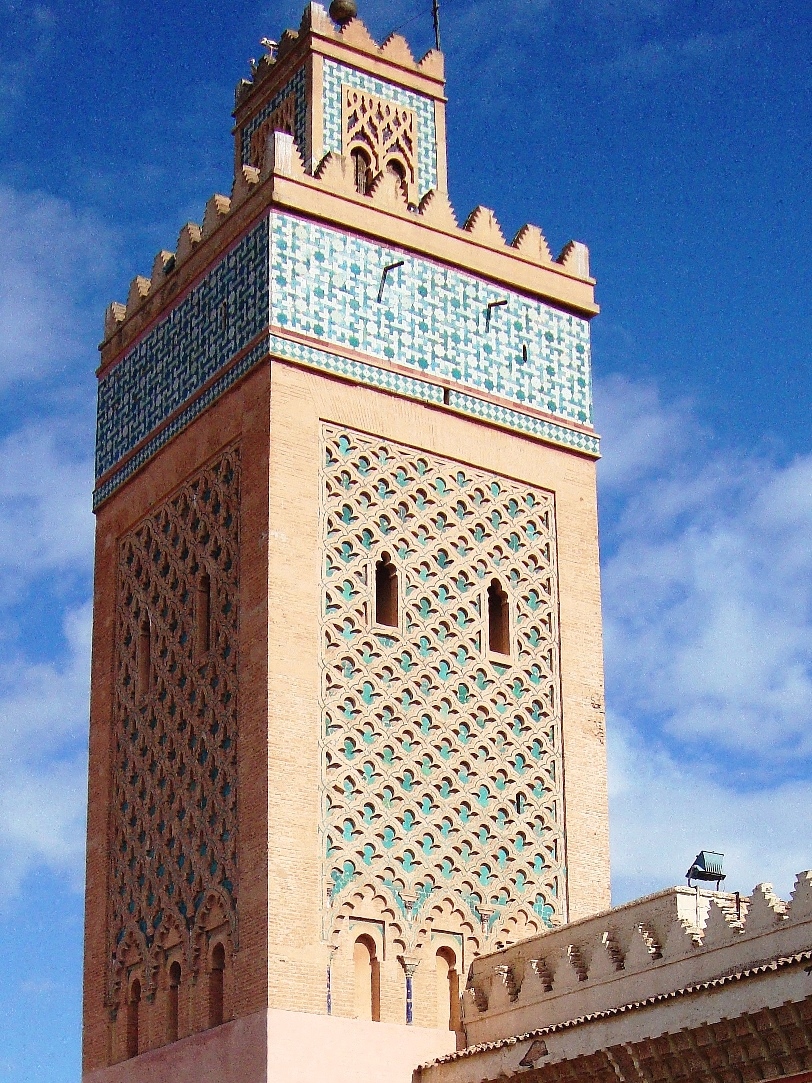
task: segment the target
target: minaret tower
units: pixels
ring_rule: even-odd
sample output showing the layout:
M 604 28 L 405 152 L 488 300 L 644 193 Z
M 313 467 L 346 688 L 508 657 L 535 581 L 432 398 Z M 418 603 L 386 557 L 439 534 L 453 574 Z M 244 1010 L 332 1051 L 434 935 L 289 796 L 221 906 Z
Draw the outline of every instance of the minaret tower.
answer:
M 609 902 L 603 690 L 589 320 L 597 312 L 586 247 L 572 241 L 555 260 L 538 228 L 527 225 L 507 244 L 492 211 L 478 206 L 460 226 L 447 195 L 443 57 L 434 50 L 418 62 L 397 34 L 378 46 L 347 3 L 335 3 L 336 23 L 319 4 L 307 5 L 299 31 L 286 31 L 236 89 L 234 190 L 210 199 L 201 225 L 185 224 L 174 251 L 157 254 L 150 277 L 135 277 L 126 303 L 108 308 L 98 376 L 97 523 L 90 757 L 83 1077 L 89 1083 L 237 1083 L 374 1080 L 408 1083 L 415 1065 L 465 1044 L 458 1007 L 474 955 L 601 909 Z

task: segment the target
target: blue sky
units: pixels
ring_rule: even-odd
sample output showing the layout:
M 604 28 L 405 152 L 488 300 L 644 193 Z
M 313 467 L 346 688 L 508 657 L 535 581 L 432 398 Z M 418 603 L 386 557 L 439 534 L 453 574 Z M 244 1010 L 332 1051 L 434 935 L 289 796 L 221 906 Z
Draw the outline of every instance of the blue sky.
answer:
M 562 0 L 442 1 L 448 77 L 451 196 L 461 219 L 479 202 L 494 208 L 509 236 L 528 220 L 541 226 L 556 252 L 573 236 L 589 244 L 603 313 L 593 324 L 597 427 L 604 437 L 600 479 L 615 902 L 679 881 L 697 848 L 724 849 L 733 890 L 771 879 L 786 898 L 796 871 L 812 866 L 812 441 L 809 422 L 811 317 L 809 300 L 812 16 L 805 0 L 586 0 L 577 6 Z M 79 1078 L 83 834 L 92 535 L 90 508 L 96 351 L 105 303 L 125 295 L 132 275 L 149 272 L 155 250 L 172 247 L 183 222 L 200 219 L 208 196 L 230 190 L 232 93 L 261 37 L 298 25 L 301 3 L 182 4 L 0 0 L 0 488 L 5 510 L 0 525 L 0 1015 L 4 1020 L 0 1080 L 61 1082 Z M 400 26 L 419 54 L 431 45 L 430 0 L 361 0 L 361 13 L 378 40 Z

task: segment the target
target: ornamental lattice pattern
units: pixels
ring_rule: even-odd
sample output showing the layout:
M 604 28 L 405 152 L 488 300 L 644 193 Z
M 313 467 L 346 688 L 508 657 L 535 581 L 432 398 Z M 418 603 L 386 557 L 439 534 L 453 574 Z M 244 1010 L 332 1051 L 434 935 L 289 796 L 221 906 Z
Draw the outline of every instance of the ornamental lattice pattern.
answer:
M 364 147 L 370 155 L 372 173 L 374 177 L 386 168 L 387 162 L 397 159 L 406 170 L 406 182 L 410 199 L 416 202 L 416 148 L 417 130 L 415 114 L 409 107 L 379 97 L 366 91 L 345 85 L 342 89 L 344 143 L 345 154 L 358 146 Z
M 111 816 L 111 950 L 113 954 L 129 928 L 138 931 L 147 949 L 168 924 L 190 931 L 205 900 L 215 891 L 235 910 L 237 893 L 237 812 L 236 767 L 237 715 L 238 541 L 240 470 L 238 449 L 232 449 L 197 475 L 120 541 L 116 621 L 116 668 Z M 210 577 L 208 647 L 196 628 L 196 606 L 201 604 L 198 589 L 205 576 Z M 144 621 L 150 621 L 149 679 L 146 691 L 139 676 L 139 651 L 143 649 Z
M 322 827 L 326 880 L 335 908 L 345 890 L 367 882 L 386 885 L 400 907 L 421 908 L 431 895 L 449 894 L 495 930 L 517 911 L 543 922 L 565 913 L 562 816 L 558 608 L 553 497 L 543 490 L 351 430 L 323 426 L 322 533 L 324 547 L 322 659 L 324 809 Z M 375 563 L 386 552 L 399 572 L 400 628 L 387 629 L 374 624 Z M 511 658 L 501 659 L 487 651 L 487 586 L 497 576 L 510 601 Z
M 290 93 L 283 99 L 281 103 L 254 131 L 250 141 L 250 164 L 258 169 L 263 167 L 268 136 L 275 131 L 280 131 L 295 136 L 296 116 L 296 93 Z

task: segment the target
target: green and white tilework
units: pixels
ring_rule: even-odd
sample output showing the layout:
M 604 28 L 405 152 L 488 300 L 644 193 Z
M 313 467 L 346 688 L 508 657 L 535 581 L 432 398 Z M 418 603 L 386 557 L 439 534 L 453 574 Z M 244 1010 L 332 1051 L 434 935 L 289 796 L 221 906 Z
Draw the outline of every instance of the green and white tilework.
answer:
M 272 322 L 288 330 L 408 368 L 457 383 L 467 390 L 491 392 L 520 406 L 527 404 L 567 421 L 589 425 L 592 421 L 589 322 L 470 275 L 347 233 L 281 213 L 272 214 L 270 287 Z M 402 260 L 404 264 L 389 272 L 380 304 L 377 300 L 384 268 Z
M 572 427 L 572 423 L 592 424 L 588 321 L 459 271 L 292 215 L 275 211 L 259 223 L 123 356 L 99 384 L 96 462 L 96 477 L 109 472 L 140 443 L 138 455 L 108 477 L 95 494 L 96 506 L 251 367 L 270 354 L 429 403 L 442 404 L 445 396 L 437 378 L 458 386 L 447 393 L 447 405 L 475 417 L 591 454 L 598 454 L 598 437 Z M 266 328 L 270 313 L 271 338 L 259 340 L 235 367 L 231 362 Z M 390 270 L 380 304 L 377 299 L 384 267 L 403 260 L 402 266 Z M 538 419 L 523 411 L 525 403 L 554 416 L 554 420 Z M 492 392 L 509 403 L 497 406 L 480 396 Z M 493 301 L 508 302 L 489 310 Z M 210 381 L 203 398 L 198 393 Z
M 378 96 L 413 110 L 417 121 L 417 186 L 420 197 L 437 186 L 436 129 L 434 111 L 434 104 L 432 100 L 389 83 L 381 81 L 331 60 L 325 59 L 323 81 L 323 149 L 325 154 L 331 151 L 342 154 L 342 86 L 346 85 Z

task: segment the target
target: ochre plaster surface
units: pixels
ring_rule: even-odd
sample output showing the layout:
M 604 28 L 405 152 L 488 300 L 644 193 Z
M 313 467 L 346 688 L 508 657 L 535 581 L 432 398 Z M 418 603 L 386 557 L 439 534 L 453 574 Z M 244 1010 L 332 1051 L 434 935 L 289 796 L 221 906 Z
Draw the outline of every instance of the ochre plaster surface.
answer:
M 350 1020 L 271 1009 L 240 1019 L 108 1068 L 84 1073 L 82 1083 L 310 1083 L 329 1079 L 331 1083 L 411 1083 L 412 1071 L 422 1063 L 454 1051 L 455 1038 L 449 1031 Z

